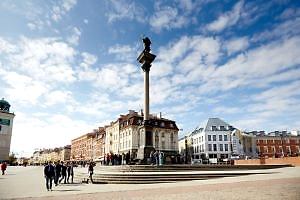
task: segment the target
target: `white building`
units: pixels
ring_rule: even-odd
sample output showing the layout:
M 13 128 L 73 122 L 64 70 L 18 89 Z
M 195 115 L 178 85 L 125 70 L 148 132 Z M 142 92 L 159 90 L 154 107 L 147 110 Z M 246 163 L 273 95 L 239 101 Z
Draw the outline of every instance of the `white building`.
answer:
M 231 146 L 230 137 L 232 132 L 235 128 L 227 123 L 218 118 L 209 118 L 207 122 L 203 128 L 198 128 L 193 132 L 192 137 L 194 153 L 193 158 L 195 159 L 218 158 L 222 159 L 223 158 L 229 158 L 231 154 Z
M 6 160 L 6 162 L 9 158 L 9 156 L 11 141 L 12 132 L 13 124 L 13 120 L 15 116 L 15 114 L 10 112 L 10 104 L 6 101 L 3 99 L 1 100 L 0 101 L 0 161 Z

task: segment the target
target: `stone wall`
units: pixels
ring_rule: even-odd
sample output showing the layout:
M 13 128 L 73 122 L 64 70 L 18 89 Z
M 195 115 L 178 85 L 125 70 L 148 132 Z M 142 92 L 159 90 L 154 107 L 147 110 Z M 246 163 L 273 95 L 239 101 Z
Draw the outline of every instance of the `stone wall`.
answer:
M 264 158 L 258 159 L 240 160 L 236 160 L 234 161 L 234 165 L 268 165 L 285 164 L 289 164 L 295 166 L 300 166 L 300 157 L 285 157 L 283 158 Z

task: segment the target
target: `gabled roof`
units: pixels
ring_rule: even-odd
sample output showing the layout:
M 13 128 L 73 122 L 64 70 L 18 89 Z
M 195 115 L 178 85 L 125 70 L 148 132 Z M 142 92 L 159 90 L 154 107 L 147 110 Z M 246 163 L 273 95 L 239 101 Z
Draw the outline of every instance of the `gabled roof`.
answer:
M 231 125 L 218 118 L 209 118 L 207 122 L 205 127 L 205 131 L 210 131 L 212 130 L 211 127 L 214 126 L 218 127 L 223 126 L 227 128 L 228 126 L 232 126 Z

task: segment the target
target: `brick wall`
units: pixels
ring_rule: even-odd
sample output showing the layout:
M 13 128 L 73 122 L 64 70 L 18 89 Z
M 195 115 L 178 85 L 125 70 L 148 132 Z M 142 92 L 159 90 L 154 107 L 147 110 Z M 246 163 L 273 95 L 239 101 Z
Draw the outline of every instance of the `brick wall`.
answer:
M 264 158 L 258 159 L 240 160 L 236 160 L 234 161 L 234 165 L 268 165 L 285 164 L 290 164 L 294 166 L 300 166 L 300 157 L 285 157 L 283 158 Z

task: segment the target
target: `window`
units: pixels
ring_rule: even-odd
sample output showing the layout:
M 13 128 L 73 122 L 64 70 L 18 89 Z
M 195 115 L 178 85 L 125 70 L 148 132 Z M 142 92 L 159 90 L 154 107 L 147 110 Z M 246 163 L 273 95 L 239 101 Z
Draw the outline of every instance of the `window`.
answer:
M 224 135 L 224 141 L 228 141 L 228 139 L 227 135 Z
M 217 151 L 217 144 L 213 144 L 213 151 Z
M 217 131 L 217 127 L 216 126 L 212 126 L 212 131 Z
M 228 144 L 225 144 L 225 151 L 228 151 Z
M 208 135 L 208 141 L 211 141 L 211 135 Z
M 164 127 L 165 125 L 165 123 L 163 122 L 161 122 L 161 127 Z
M 219 135 L 219 141 L 222 141 L 222 135 Z
M 210 144 L 208 144 L 208 151 L 212 151 L 212 145 Z
M 219 144 L 219 150 L 222 151 L 223 151 L 223 144 Z
M 213 141 L 216 141 L 216 135 L 213 135 Z
M 223 131 L 225 131 L 225 127 L 224 126 L 220 126 L 220 130 Z

